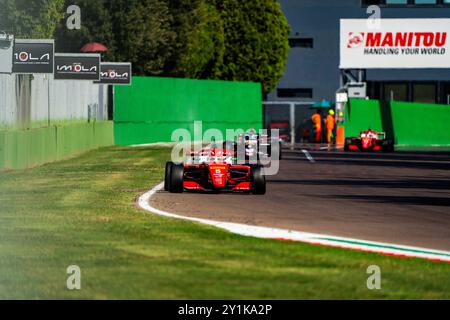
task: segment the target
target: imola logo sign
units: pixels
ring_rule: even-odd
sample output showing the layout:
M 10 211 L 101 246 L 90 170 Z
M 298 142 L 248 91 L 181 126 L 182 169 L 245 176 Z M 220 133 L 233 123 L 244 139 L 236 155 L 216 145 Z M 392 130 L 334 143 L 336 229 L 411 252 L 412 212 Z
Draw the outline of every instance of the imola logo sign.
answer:
M 450 42 L 449 37 L 450 19 L 382 19 L 378 30 L 370 30 L 365 20 L 352 19 L 348 20 L 343 19 L 341 23 L 341 69 L 348 69 L 359 68 L 363 69 L 372 68 L 450 68 Z
M 90 68 L 86 68 L 84 65 L 80 64 L 74 64 L 72 65 L 65 65 L 57 66 L 57 71 L 62 72 L 72 72 L 77 73 L 81 72 L 90 73 L 96 73 L 98 68 L 95 66 L 94 66 Z
M 13 63 L 13 73 L 24 74 L 32 74 L 45 73 L 49 74 L 53 73 L 54 59 L 54 44 L 53 40 L 31 40 L 17 39 L 14 44 Z
M 106 63 L 101 63 L 100 68 L 100 81 L 94 83 L 102 84 L 125 85 L 130 85 L 131 83 L 132 67 L 131 63 L 118 63 L 104 62 Z
M 1 31 L 0 32 L 0 74 L 12 74 L 13 64 L 12 58 L 13 54 L 14 40 L 14 36 Z
M 32 53 L 25 52 L 21 52 L 19 53 L 15 53 L 14 55 L 15 59 L 20 61 L 21 62 L 26 62 L 31 61 L 40 62 L 44 61 L 45 62 L 49 62 L 50 60 L 50 54 L 48 53 L 45 54 L 40 57 L 33 57 Z
M 106 72 L 101 72 L 101 77 L 105 78 L 116 79 L 121 79 L 128 78 L 130 73 L 126 72 L 122 74 L 117 73 L 117 71 L 113 70 L 112 71 Z
M 91 80 L 98 81 L 100 77 L 100 55 L 96 54 L 55 54 L 55 80 Z

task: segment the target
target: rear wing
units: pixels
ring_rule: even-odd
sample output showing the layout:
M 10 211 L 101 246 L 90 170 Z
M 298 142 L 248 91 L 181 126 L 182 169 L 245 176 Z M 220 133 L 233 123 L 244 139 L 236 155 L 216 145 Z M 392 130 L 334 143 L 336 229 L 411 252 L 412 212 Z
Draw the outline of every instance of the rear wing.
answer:
M 386 139 L 386 133 L 384 132 L 368 131 L 364 131 L 360 133 L 359 137 L 365 137 L 370 133 L 372 136 L 376 135 L 377 139 L 384 140 Z

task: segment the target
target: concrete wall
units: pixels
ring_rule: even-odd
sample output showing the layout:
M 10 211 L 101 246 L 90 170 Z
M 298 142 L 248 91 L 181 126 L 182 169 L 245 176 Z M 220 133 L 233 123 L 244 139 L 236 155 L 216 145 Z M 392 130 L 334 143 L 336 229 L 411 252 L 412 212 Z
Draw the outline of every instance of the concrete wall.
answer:
M 446 105 L 426 104 L 399 102 L 382 102 L 375 100 L 351 100 L 346 107 L 345 136 L 350 137 L 357 136 L 360 132 L 369 128 L 374 130 L 386 132 L 389 137 L 394 139 L 396 145 L 407 146 L 450 146 L 450 106 Z
M 114 144 L 113 131 L 113 123 L 104 121 L 106 122 L 78 123 L 25 130 L 6 130 L 0 131 L 0 170 L 17 169 L 24 169 L 67 158 L 88 150 L 105 146 L 110 146 Z
M 50 119 L 50 124 L 65 121 L 70 121 L 88 119 L 107 120 L 107 86 L 94 85 L 91 81 L 59 81 L 53 80 L 53 75 L 29 75 L 25 76 L 13 75 L 0 75 L 0 129 L 12 129 L 16 128 L 25 129 L 47 126 Z
M 54 81 L 52 75 L 0 75 L 0 170 L 9 169 L 23 169 L 66 158 L 90 149 L 114 144 L 113 127 L 112 122 L 101 121 L 107 119 L 107 87 L 96 85 L 89 81 Z
M 193 129 L 194 121 L 203 121 L 203 131 L 212 128 L 221 130 L 224 134 L 226 129 L 246 129 L 253 128 L 258 129 L 262 127 L 262 97 L 260 84 L 236 82 L 197 80 L 148 77 L 133 77 L 133 87 L 115 87 L 115 109 L 114 113 L 115 133 L 115 142 L 119 145 L 144 144 L 158 142 L 170 142 L 173 131 L 181 128 L 189 130 L 193 136 Z

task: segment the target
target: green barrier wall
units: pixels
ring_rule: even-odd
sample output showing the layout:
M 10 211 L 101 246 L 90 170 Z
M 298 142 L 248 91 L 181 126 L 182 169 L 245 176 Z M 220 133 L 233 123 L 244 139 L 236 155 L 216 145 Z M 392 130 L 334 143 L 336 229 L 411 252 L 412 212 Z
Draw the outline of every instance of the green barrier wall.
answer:
M 400 102 L 382 102 L 375 100 L 351 100 L 346 107 L 345 136 L 350 137 L 356 136 L 363 130 L 370 128 L 387 133 L 388 137 L 394 139 L 396 145 L 407 146 L 450 146 L 450 106 L 446 105 L 428 104 Z
M 193 136 L 194 121 L 203 121 L 203 131 L 213 128 L 221 130 L 224 135 L 226 129 L 237 129 L 262 128 L 262 102 L 261 85 L 252 83 L 165 78 L 145 77 L 133 77 L 133 85 L 129 87 L 115 87 L 115 101 L 114 120 L 115 142 L 119 145 L 141 144 L 159 142 L 171 142 L 172 131 L 181 128 L 188 129 Z
M 425 146 L 450 146 L 450 106 L 446 105 L 420 104 L 416 104 L 400 102 L 394 102 L 391 104 L 392 110 L 392 116 L 394 127 L 394 134 L 396 139 L 396 143 L 400 145 Z
M 113 122 L 95 122 L 97 123 L 70 124 L 62 126 L 55 126 L 44 128 L 25 130 L 0 131 L 0 169 L 23 169 L 63 159 L 94 148 L 114 145 L 113 132 Z
M 381 119 L 381 105 L 379 101 L 371 100 L 352 100 L 346 105 L 345 137 L 354 137 L 358 135 L 361 131 L 370 128 L 374 130 L 380 131 L 384 131 Z

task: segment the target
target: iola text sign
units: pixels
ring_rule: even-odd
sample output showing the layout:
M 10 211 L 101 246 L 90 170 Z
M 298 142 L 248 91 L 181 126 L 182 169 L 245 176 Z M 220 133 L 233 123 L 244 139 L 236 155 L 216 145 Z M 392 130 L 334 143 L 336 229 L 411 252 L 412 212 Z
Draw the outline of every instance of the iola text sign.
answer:
M 132 63 L 116 63 L 102 62 L 100 66 L 100 81 L 96 81 L 95 83 L 100 84 L 123 85 L 131 85 L 132 73 Z
M 340 42 L 340 69 L 347 69 L 389 68 L 393 69 L 416 68 L 450 68 L 450 19 L 381 19 L 376 27 L 365 19 L 342 19 L 341 23 Z
M 17 39 L 15 41 L 13 52 L 13 73 L 22 74 L 53 74 L 54 62 L 54 40 L 39 40 Z
M 60 54 L 55 54 L 54 75 L 55 80 L 89 80 L 98 81 L 100 78 L 100 54 Z

